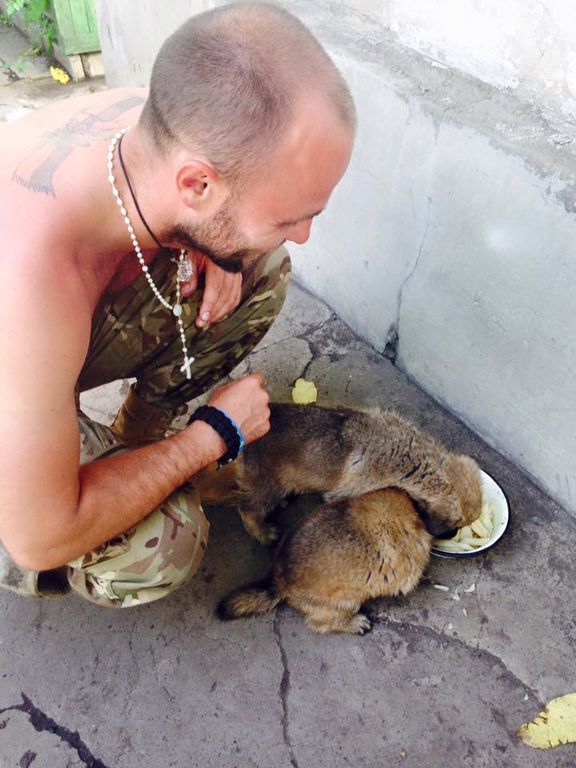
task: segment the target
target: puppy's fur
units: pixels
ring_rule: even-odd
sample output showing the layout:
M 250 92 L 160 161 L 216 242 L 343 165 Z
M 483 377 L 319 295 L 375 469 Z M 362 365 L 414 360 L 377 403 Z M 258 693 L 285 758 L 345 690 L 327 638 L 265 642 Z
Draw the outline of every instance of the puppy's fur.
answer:
M 481 512 L 480 474 L 476 463 L 468 457 L 453 454 L 391 412 L 276 404 L 271 406 L 271 432 L 248 447 L 233 471 L 233 492 L 240 500 L 240 512 L 246 529 L 262 543 L 273 543 L 279 532 L 265 522 L 267 516 L 288 494 L 321 492 L 328 501 L 282 541 L 276 552 L 272 574 L 266 585 L 256 585 L 232 594 L 220 605 L 221 618 L 232 618 L 266 612 L 283 600 L 304 613 L 309 626 L 318 632 L 341 631 L 364 633 L 369 626 L 368 618 L 358 613 L 361 603 L 375 597 L 407 593 L 416 586 L 429 557 L 432 536 L 471 523 Z
M 407 494 L 394 488 L 367 493 L 355 498 L 334 501 L 317 508 L 297 527 L 282 540 L 275 554 L 271 575 L 266 581 L 234 591 L 219 604 L 219 618 L 228 619 L 267 613 L 284 601 L 304 615 L 308 626 L 317 633 L 340 632 L 363 634 L 371 628 L 371 621 L 360 610 L 362 603 L 371 598 L 406 594 L 415 588 L 429 559 L 432 538 Z
M 477 464 L 470 457 L 449 453 L 438 443 L 393 413 L 376 409 L 369 411 L 274 403 L 271 407 L 271 428 L 268 434 L 248 447 L 238 468 L 238 481 L 242 497 L 240 512 L 247 531 L 264 544 L 277 538 L 277 531 L 266 525 L 266 517 L 275 506 L 289 494 L 320 492 L 329 500 L 358 496 L 373 490 L 393 487 L 406 491 L 428 516 L 430 533 L 437 535 L 472 522 L 481 512 L 480 474 Z

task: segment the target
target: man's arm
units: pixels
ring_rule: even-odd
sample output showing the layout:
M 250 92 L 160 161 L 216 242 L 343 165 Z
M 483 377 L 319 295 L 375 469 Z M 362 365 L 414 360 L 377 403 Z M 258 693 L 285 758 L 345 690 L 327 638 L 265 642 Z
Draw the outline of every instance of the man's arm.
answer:
M 58 273 L 41 275 L 33 268 L 16 282 L 3 268 L 0 272 L 0 462 L 2 482 L 0 486 L 0 539 L 18 565 L 35 571 L 58 566 L 118 535 L 141 520 L 187 479 L 222 455 L 227 450 L 221 438 L 206 424 L 197 421 L 180 434 L 151 446 L 128 451 L 79 467 L 80 446 L 73 387 L 85 357 L 90 335 L 90 314 L 85 296 L 72 277 Z M 256 374 L 215 391 L 210 403 L 227 411 L 243 431 L 248 442 L 268 431 L 268 398 Z
M 66 562 L 124 531 L 145 517 L 175 490 L 198 472 L 221 457 L 227 450 L 225 443 L 215 430 L 204 422 L 194 422 L 181 433 L 152 445 L 124 452 L 81 466 L 79 476 L 79 496 L 77 510 L 68 524 L 65 540 L 53 549 L 54 562 Z M 217 389 L 208 402 L 229 414 L 240 427 L 247 443 L 251 442 L 266 433 L 269 428 L 268 396 L 263 387 L 263 378 L 259 373 Z

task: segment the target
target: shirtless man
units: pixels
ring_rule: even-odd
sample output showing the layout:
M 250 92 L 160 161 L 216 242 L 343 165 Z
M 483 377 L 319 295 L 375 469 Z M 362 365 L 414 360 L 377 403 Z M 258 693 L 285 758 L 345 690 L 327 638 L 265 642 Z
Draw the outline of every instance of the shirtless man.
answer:
M 283 241 L 306 242 L 313 218 L 322 211 L 349 162 L 354 134 L 354 108 L 347 88 L 324 51 L 298 20 L 273 6 L 257 4 L 225 7 L 193 18 L 164 43 L 156 61 L 149 92 L 141 89 L 110 90 L 54 104 L 1 129 L 0 192 L 0 458 L 0 585 L 25 594 L 43 594 L 58 576 L 88 600 L 118 608 L 156 600 L 185 582 L 197 570 L 205 548 L 208 527 L 196 493 L 184 483 L 215 460 L 236 454 L 240 434 L 247 444 L 268 431 L 268 399 L 262 375 L 252 375 L 214 390 L 208 404 L 224 414 L 214 423 L 212 410 L 172 437 L 163 436 L 173 418 L 185 411 L 187 402 L 225 376 L 263 336 L 281 306 L 290 272 Z M 90 420 L 78 410 L 78 392 L 108 381 L 133 376 L 137 380 L 111 429 Z

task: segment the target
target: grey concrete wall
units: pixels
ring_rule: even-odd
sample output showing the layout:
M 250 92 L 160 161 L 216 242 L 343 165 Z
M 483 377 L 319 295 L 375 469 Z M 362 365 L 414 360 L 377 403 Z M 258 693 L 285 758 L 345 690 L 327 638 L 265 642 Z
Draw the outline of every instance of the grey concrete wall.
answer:
M 301 282 L 329 302 L 350 325 L 440 401 L 457 413 L 493 446 L 516 461 L 559 501 L 576 513 L 575 434 L 576 314 L 572 308 L 576 273 L 576 156 L 570 135 L 547 122 L 539 108 L 395 43 L 383 25 L 340 4 L 292 0 L 283 4 L 298 14 L 327 46 L 351 85 L 359 110 L 358 140 L 351 167 L 305 247 L 294 249 L 295 273 Z M 101 37 L 110 83 L 144 83 L 160 41 L 185 17 L 211 3 L 174 1 L 169 15 L 149 0 L 129 5 L 100 0 Z
M 347 0 L 346 4 L 376 20 L 401 43 L 427 56 L 498 87 L 506 88 L 547 110 L 551 117 L 573 118 L 576 114 L 576 4 L 570 0 L 435 0 Z
M 147 84 L 154 59 L 164 39 L 170 34 L 187 18 L 191 15 L 208 9 L 217 4 L 208 0 L 171 0 L 165 3 L 160 3 L 156 0 L 133 0 L 129 2 L 114 2 L 114 0 L 96 0 L 96 4 L 103 58 L 107 82 L 111 87 L 131 85 L 140 86 Z

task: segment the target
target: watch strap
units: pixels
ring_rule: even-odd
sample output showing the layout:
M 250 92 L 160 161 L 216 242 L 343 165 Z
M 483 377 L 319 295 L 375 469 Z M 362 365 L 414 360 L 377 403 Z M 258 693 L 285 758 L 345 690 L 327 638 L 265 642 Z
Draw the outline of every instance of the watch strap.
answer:
M 226 444 L 227 452 L 218 460 L 218 466 L 221 467 L 230 462 L 236 459 L 239 454 L 243 449 L 245 445 L 243 434 L 237 424 L 231 419 L 229 415 L 220 409 L 212 406 L 205 405 L 197 409 L 189 418 L 188 425 L 198 420 L 203 421 L 211 426 L 220 436 Z

